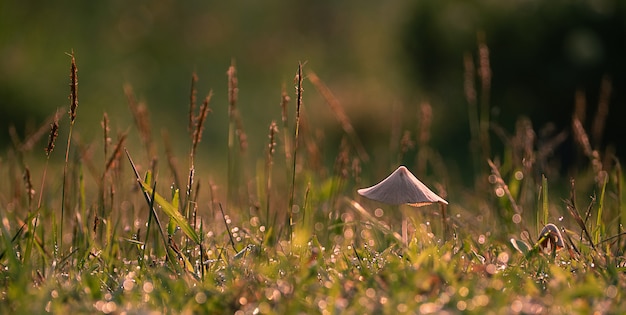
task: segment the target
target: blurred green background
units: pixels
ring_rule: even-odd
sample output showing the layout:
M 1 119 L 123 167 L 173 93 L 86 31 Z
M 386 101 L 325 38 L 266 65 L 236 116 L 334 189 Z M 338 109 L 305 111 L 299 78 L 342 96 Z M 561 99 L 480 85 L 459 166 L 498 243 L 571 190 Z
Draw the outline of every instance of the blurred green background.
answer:
M 280 97 L 283 84 L 293 96 L 293 80 L 299 61 L 307 62 L 306 69 L 314 71 L 329 84 L 347 108 L 354 106 L 366 116 L 374 112 L 385 113 L 392 102 L 401 102 L 398 73 L 400 40 L 398 31 L 407 17 L 408 3 L 401 1 L 378 2 L 294 1 L 188 1 L 165 1 L 113 1 L 97 2 L 63 1 L 52 3 L 24 1 L 1 1 L 0 6 L 0 98 L 2 147 L 8 144 L 8 124 L 15 124 L 19 133 L 35 128 L 57 108 L 68 109 L 69 58 L 65 53 L 74 50 L 79 70 L 79 106 L 76 127 L 83 140 L 100 139 L 99 123 L 105 111 L 110 116 L 113 133 L 125 130 L 133 124 L 123 90 L 124 83 L 132 85 L 138 99 L 147 102 L 156 136 L 163 128 L 182 140 L 173 142 L 181 150 L 188 150 L 187 122 L 190 80 L 193 70 L 199 75 L 198 96 L 200 102 L 211 88 L 214 94 L 201 148 L 216 163 L 224 163 L 227 132 L 227 71 L 232 59 L 237 64 L 239 83 L 239 105 L 246 131 L 250 137 L 251 154 L 262 157 L 271 120 L 281 121 Z M 312 118 L 317 115 L 334 119 L 311 85 L 307 85 L 305 93 L 306 110 Z M 135 130 L 131 129 L 131 139 L 137 138 Z M 376 118 L 386 119 L 384 114 Z
M 139 100 L 147 102 L 155 135 L 167 129 L 181 153 L 188 149 L 187 116 L 191 72 L 198 72 L 198 100 L 211 89 L 215 92 L 201 148 L 208 164 L 224 165 L 226 157 L 227 117 L 227 69 L 233 59 L 237 66 L 239 82 L 239 105 L 250 144 L 250 155 L 262 158 L 269 122 L 280 119 L 280 95 L 283 84 L 293 93 L 293 78 L 299 61 L 306 61 L 305 70 L 317 73 L 343 105 L 372 158 L 371 164 L 387 169 L 392 164 L 389 151 L 392 125 L 399 123 L 415 137 L 420 102 L 429 101 L 433 109 L 432 145 L 449 163 L 452 172 L 471 177 L 468 165 L 469 139 L 467 105 L 463 95 L 463 55 L 469 53 L 476 61 L 477 33 L 483 31 L 490 53 L 493 78 L 491 102 L 493 119 L 511 133 L 519 115 L 528 115 L 539 128 L 554 121 L 556 130 L 569 129 L 576 88 L 587 92 L 591 121 L 602 76 L 608 75 L 613 82 L 611 115 L 607 127 L 607 140 L 597 146 L 612 145 L 622 151 L 624 133 L 618 121 L 624 112 L 626 72 L 626 4 L 617 0 L 573 1 L 463 1 L 459 0 L 389 1 L 167 1 L 0 1 L 0 146 L 9 145 L 8 126 L 13 124 L 22 136 L 35 129 L 58 108 L 68 109 L 69 58 L 65 53 L 75 51 L 79 70 L 79 105 L 76 129 L 85 143 L 101 137 L 100 121 L 105 111 L 110 116 L 113 134 L 132 127 L 132 120 L 123 91 L 124 84 L 131 84 Z M 323 131 L 328 162 L 333 160 L 341 138 L 341 126 L 311 84 L 305 83 L 305 110 L 313 130 Z M 131 142 L 139 138 L 131 128 Z M 572 153 L 572 145 L 561 154 Z

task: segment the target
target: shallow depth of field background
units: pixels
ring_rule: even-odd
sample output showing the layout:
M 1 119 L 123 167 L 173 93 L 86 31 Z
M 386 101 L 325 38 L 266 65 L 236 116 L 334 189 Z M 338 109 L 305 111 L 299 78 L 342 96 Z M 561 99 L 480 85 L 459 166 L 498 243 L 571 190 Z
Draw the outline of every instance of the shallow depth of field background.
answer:
M 476 61 L 477 34 L 482 33 L 489 48 L 493 75 L 490 101 L 492 120 L 511 134 L 519 116 L 529 116 L 538 135 L 544 128 L 547 136 L 569 129 L 576 90 L 584 92 L 588 102 L 586 125 L 592 120 L 603 76 L 612 80 L 610 112 L 602 142 L 592 144 L 602 150 L 609 148 L 624 156 L 623 139 L 618 120 L 624 112 L 626 81 L 626 3 L 614 0 L 552 2 L 534 1 L 310 1 L 306 2 L 260 1 L 191 1 L 183 3 L 166 1 L 131 1 L 34 3 L 21 1 L 0 2 L 0 148 L 9 146 L 8 126 L 13 124 L 21 135 L 30 133 L 58 108 L 67 109 L 69 59 L 64 53 L 75 51 L 79 69 L 79 111 L 76 127 L 81 139 L 87 144 L 102 136 L 99 124 L 104 112 L 108 113 L 114 133 L 134 128 L 122 86 L 131 84 L 137 97 L 147 103 L 155 134 L 168 130 L 179 150 L 188 150 L 186 131 L 190 75 L 194 71 L 199 75 L 198 96 L 200 100 L 211 88 L 214 93 L 198 165 L 218 177 L 224 176 L 227 129 L 226 70 L 233 59 L 237 67 L 239 82 L 239 104 L 250 145 L 250 155 L 262 158 L 269 122 L 280 119 L 280 93 L 283 85 L 293 96 L 293 79 L 298 61 L 306 62 L 305 71 L 313 71 L 327 84 L 345 108 L 372 159 L 364 168 L 380 170 L 379 177 L 394 164 L 389 157 L 392 124 L 402 123 L 401 129 L 416 134 L 415 123 L 420 103 L 428 101 L 433 107 L 432 146 L 447 162 L 449 175 L 471 184 L 467 104 L 463 95 L 463 57 L 470 53 Z M 304 109 L 313 129 L 324 136 L 326 163 L 332 163 L 341 139 L 341 128 L 331 111 L 310 83 L 305 82 Z M 570 172 L 574 147 L 569 139 L 554 153 L 564 177 Z M 494 156 L 498 155 L 498 137 L 494 137 Z M 137 141 L 137 134 L 131 129 L 129 142 Z
M 58 1 L 54 3 L 0 1 L 0 309 L 0 313 L 117 313 L 178 312 L 185 313 L 439 313 L 623 313 L 626 278 L 624 243 L 626 220 L 623 166 L 626 149 L 623 122 L 626 112 L 626 2 L 622 0 L 562 1 L 523 0 L 309 1 L 113 1 L 103 2 Z M 389 206 L 358 196 L 356 189 L 373 185 L 400 165 L 405 164 L 421 180 L 449 202 L 449 206 Z M 198 103 L 212 90 L 214 95 L 197 152 L 188 127 L 191 76 L 198 74 Z M 76 121 L 68 121 L 71 56 L 75 56 L 78 67 L 78 105 Z M 299 129 L 294 126 L 296 103 L 294 76 L 300 62 L 304 62 L 303 101 Z M 238 115 L 230 115 L 227 68 L 237 65 Z M 56 146 L 48 161 L 45 151 L 50 119 L 58 109 L 61 118 Z M 281 122 L 281 89 L 290 94 L 288 127 Z M 146 107 L 142 115 L 125 99 L 128 86 Z M 338 102 L 327 103 L 316 77 L 327 86 Z M 248 151 L 239 148 L 239 129 L 246 131 Z M 268 138 L 268 126 L 276 120 L 279 131 Z M 106 112 L 110 134 L 100 124 Z M 194 114 L 198 131 L 203 120 Z M 478 94 L 475 104 L 466 94 Z M 166 152 L 169 137 L 174 152 Z

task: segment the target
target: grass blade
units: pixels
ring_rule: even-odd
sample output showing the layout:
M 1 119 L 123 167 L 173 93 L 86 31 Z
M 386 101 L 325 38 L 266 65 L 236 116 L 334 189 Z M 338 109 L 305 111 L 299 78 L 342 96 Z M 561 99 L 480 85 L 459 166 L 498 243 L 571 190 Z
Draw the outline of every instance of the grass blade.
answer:
M 197 233 L 193 230 L 191 226 L 183 216 L 178 210 L 176 206 L 169 202 L 159 194 L 154 191 L 154 188 L 150 187 L 146 182 L 140 181 L 139 183 L 144 191 L 148 194 L 154 195 L 154 200 L 171 219 L 180 227 L 184 234 L 192 240 L 197 244 L 200 244 L 200 239 Z

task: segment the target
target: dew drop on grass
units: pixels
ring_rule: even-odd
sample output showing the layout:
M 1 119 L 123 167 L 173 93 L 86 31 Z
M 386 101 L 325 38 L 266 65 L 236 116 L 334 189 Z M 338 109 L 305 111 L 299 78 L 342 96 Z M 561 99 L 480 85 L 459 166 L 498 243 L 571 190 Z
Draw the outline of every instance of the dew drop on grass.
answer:
M 102 312 L 106 314 L 112 313 L 116 311 L 117 310 L 117 306 L 115 302 L 111 301 L 109 301 L 102 306 Z
M 511 311 L 514 313 L 518 313 L 522 311 L 523 306 L 523 302 L 518 299 L 515 299 L 511 305 Z
M 324 228 L 324 227 L 323 223 L 319 222 L 315 223 L 315 227 L 314 225 L 316 231 L 318 231 L 318 232 L 323 230 Z
M 207 297 L 205 293 L 203 292 L 197 292 L 194 298 L 197 304 L 203 304 L 207 301 Z
M 402 303 L 398 304 L 396 308 L 398 312 L 403 313 L 404 313 L 408 311 L 408 306 L 406 304 Z
M 131 291 L 134 287 L 135 282 L 131 279 L 126 279 L 125 281 L 124 279 L 123 285 L 124 291 Z
M 459 287 L 458 294 L 462 297 L 466 297 L 469 293 L 469 289 L 466 287 L 461 287 L 460 289 Z
M 609 285 L 605 291 L 606 296 L 611 299 L 615 298 L 617 295 L 618 291 L 616 287 L 617 286 L 611 285 L 610 286 Z
M 497 197 L 503 197 L 505 193 L 504 189 L 501 187 L 499 187 L 495 189 L 495 193 Z
M 459 311 L 465 311 L 467 307 L 467 303 L 464 301 L 458 301 L 456 306 Z
M 482 245 L 483 244 L 485 243 L 486 239 L 485 235 L 481 234 L 478 238 L 478 243 Z
M 143 284 L 143 291 L 148 294 L 152 292 L 154 288 L 152 283 L 148 281 Z

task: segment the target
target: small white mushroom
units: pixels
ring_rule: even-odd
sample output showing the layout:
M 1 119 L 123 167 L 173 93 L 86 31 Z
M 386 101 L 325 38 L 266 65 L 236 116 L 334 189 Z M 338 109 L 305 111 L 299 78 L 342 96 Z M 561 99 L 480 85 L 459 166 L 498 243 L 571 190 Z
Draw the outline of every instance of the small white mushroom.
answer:
M 556 225 L 550 223 L 545 225 L 539 234 L 539 246 L 545 251 L 550 251 L 553 249 L 559 250 L 565 247 L 565 242 L 564 244 L 563 238 L 560 231 Z
M 420 181 L 404 166 L 400 166 L 397 170 L 379 183 L 370 187 L 357 190 L 359 194 L 369 199 L 392 205 L 396 205 L 407 204 L 416 207 L 437 203 L 448 204 L 448 202 L 436 194 Z

